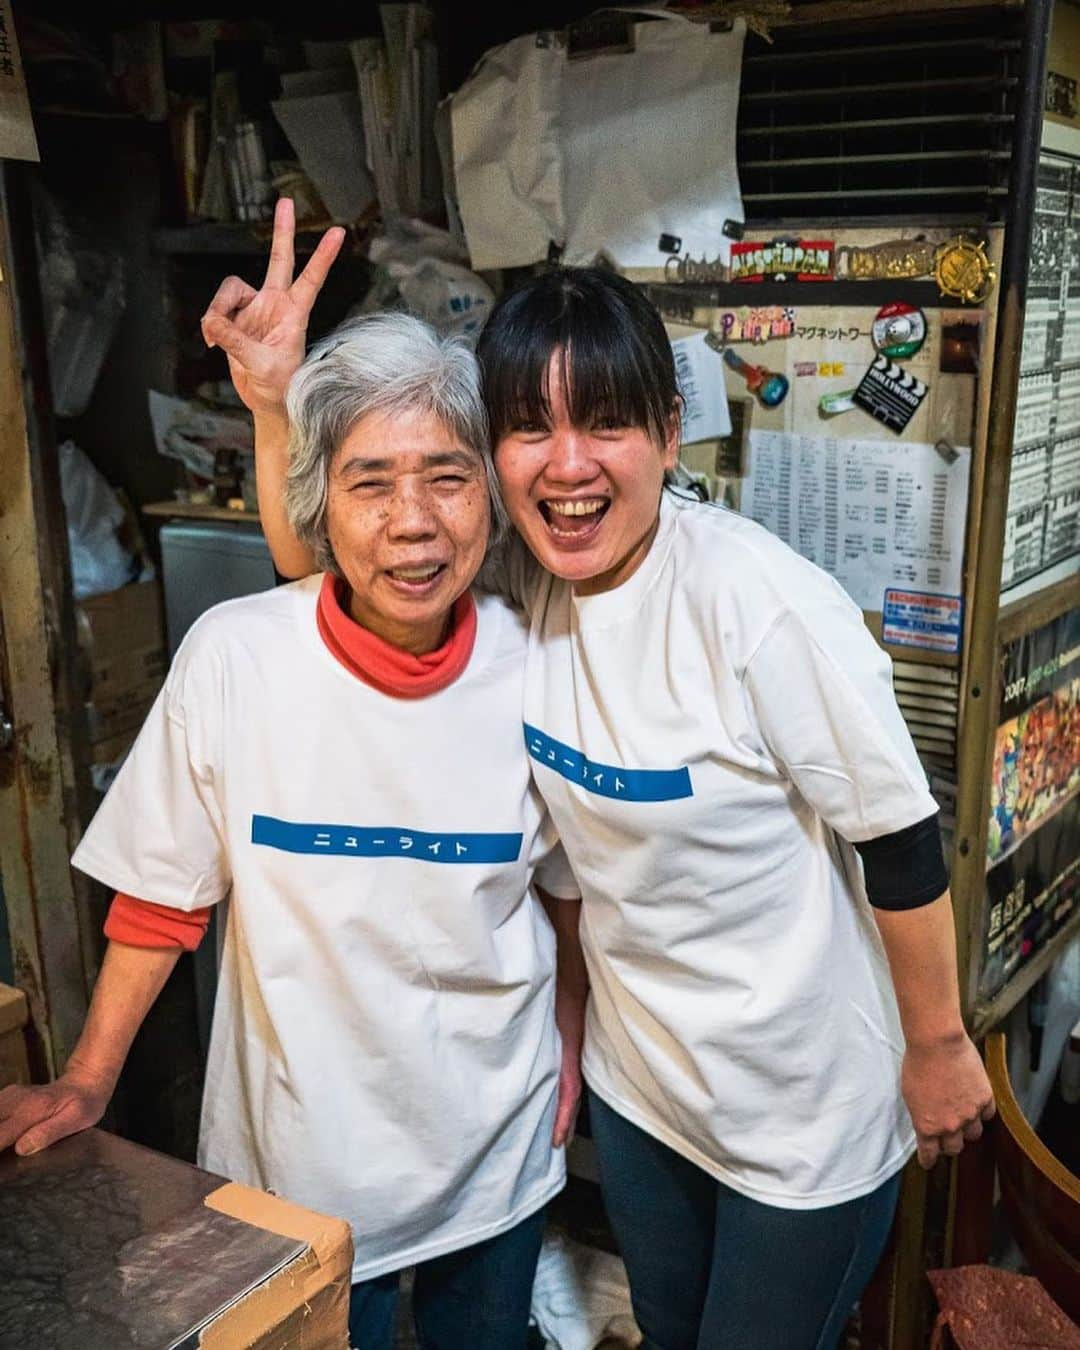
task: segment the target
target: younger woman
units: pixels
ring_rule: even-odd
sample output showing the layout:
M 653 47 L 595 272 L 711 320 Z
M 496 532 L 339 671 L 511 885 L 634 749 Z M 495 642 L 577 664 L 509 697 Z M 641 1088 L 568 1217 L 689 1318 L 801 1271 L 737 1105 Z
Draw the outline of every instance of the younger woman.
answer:
M 831 1347 L 873 1270 L 891 1224 L 902 1166 L 917 1147 L 924 1166 L 976 1139 L 994 1107 L 986 1075 L 960 1020 L 952 915 L 932 796 L 892 693 L 890 662 L 871 639 L 859 610 L 834 581 L 747 518 L 663 490 L 678 453 L 680 401 L 670 345 L 658 314 L 633 284 L 603 270 L 559 269 L 534 277 L 495 308 L 478 346 L 499 475 L 510 516 L 539 566 L 517 554 L 508 569 L 531 618 L 523 736 L 584 898 L 581 934 L 592 987 L 583 1064 L 606 1204 L 628 1268 L 635 1312 L 651 1350 L 716 1350 L 723 1346 Z M 299 574 L 312 566 L 280 511 L 285 439 L 279 424 L 265 421 L 257 439 L 264 524 L 279 570 Z M 222 293 L 207 330 L 237 364 L 268 360 L 273 336 Z

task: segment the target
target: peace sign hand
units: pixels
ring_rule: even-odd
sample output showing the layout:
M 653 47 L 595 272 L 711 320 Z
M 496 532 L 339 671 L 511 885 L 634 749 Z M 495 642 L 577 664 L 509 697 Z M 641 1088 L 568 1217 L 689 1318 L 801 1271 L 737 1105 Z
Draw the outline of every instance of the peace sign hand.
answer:
M 311 310 L 346 234 L 339 226 L 326 231 L 300 275 L 293 281 L 295 224 L 293 200 L 282 197 L 276 204 L 270 258 L 262 288 L 257 291 L 237 276 L 230 276 L 221 284 L 200 324 L 207 346 L 219 346 L 227 355 L 232 382 L 242 401 L 256 417 L 261 415 L 284 416 L 284 399 L 289 380 L 304 358 L 306 331 Z

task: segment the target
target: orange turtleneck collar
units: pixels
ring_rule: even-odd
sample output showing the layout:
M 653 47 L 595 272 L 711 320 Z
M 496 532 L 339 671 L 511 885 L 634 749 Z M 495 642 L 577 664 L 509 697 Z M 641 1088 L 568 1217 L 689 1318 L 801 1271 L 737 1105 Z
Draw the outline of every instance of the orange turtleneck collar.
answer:
M 329 650 L 347 670 L 382 693 L 399 698 L 421 698 L 439 692 L 455 681 L 465 669 L 473 651 L 477 626 L 476 605 L 468 591 L 458 598 L 453 608 L 450 635 L 444 644 L 430 653 L 416 656 L 386 641 L 358 624 L 348 612 L 349 588 L 343 580 L 326 573 L 323 579 L 316 612 L 319 633 Z

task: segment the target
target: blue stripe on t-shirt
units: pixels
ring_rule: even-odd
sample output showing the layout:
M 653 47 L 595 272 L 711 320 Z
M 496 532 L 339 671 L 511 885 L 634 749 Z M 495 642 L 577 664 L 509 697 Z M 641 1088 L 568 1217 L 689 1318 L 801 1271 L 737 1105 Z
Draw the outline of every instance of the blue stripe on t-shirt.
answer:
M 588 759 L 583 753 L 559 741 L 528 724 L 524 724 L 525 741 L 528 752 L 533 759 L 589 792 L 610 798 L 640 802 L 655 802 L 684 799 L 694 795 L 688 767 L 671 770 L 637 769 L 609 765 Z
M 523 839 L 522 833 L 431 833 L 393 826 L 374 828 L 345 825 L 286 821 L 264 815 L 252 815 L 251 843 L 292 853 L 373 858 L 404 858 L 431 863 L 454 864 L 514 862 L 519 856 Z

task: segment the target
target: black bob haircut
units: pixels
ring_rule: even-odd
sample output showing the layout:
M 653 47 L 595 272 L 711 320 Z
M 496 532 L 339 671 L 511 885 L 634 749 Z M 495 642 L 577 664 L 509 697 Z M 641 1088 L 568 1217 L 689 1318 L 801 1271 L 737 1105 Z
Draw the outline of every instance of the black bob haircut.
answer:
M 678 417 L 681 404 L 672 349 L 659 313 L 636 285 L 607 269 L 554 267 L 530 278 L 497 303 L 480 336 L 477 349 L 494 446 L 509 432 L 526 424 L 550 425 L 548 369 L 553 352 L 565 353 L 562 369 L 563 394 L 573 425 L 589 429 L 604 419 L 617 425 L 644 428 L 658 443 L 666 440 L 672 417 Z

